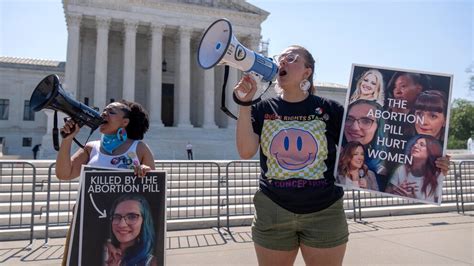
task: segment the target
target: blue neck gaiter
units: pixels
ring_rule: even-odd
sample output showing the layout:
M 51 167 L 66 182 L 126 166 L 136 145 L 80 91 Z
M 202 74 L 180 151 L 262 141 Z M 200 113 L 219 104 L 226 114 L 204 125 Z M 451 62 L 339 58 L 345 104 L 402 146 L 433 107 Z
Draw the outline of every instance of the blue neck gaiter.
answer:
M 104 150 L 111 154 L 117 148 L 121 145 L 127 140 L 127 136 L 126 131 L 122 128 L 120 128 L 117 132 L 116 134 L 109 134 L 111 135 L 106 134 L 102 134 L 101 139 L 101 145 Z

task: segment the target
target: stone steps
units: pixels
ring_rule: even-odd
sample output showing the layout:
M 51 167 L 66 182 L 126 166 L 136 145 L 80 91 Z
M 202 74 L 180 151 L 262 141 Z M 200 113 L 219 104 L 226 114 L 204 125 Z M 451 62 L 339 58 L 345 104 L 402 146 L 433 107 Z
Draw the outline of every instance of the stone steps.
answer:
M 232 225 L 249 225 L 252 219 L 253 207 L 253 196 L 258 186 L 258 176 L 260 170 L 256 161 L 238 162 L 229 168 L 230 172 L 228 180 L 225 178 L 228 161 L 219 161 L 215 163 L 192 161 L 157 161 L 158 170 L 166 169 L 168 174 L 167 225 L 168 230 L 174 230 L 216 227 L 218 214 L 221 219 L 221 226 L 226 224 L 222 221 L 227 221 L 227 208 L 229 208 L 229 220 Z M 26 175 L 25 172 L 33 173 L 32 168 L 24 168 L 11 164 L 10 167 L 0 167 L 0 240 L 16 237 L 15 239 L 29 239 L 29 230 L 25 229 L 31 222 L 32 197 L 33 193 L 32 174 Z M 454 175 L 450 175 L 443 184 L 444 202 L 440 207 L 435 205 L 421 204 L 414 204 L 410 201 L 390 196 L 366 192 L 355 193 L 356 200 L 360 194 L 361 200 L 355 204 L 362 206 L 363 217 L 387 215 L 450 211 L 456 211 L 456 204 Z M 51 185 L 50 204 L 50 219 L 51 235 L 64 236 L 67 225 L 72 218 L 72 207 L 75 201 L 79 184 L 77 179 L 70 181 L 60 181 L 55 177 L 53 168 Z M 48 168 L 53 161 L 34 161 L 36 167 L 35 204 L 35 235 L 44 235 L 44 225 L 46 218 L 46 211 Z M 474 198 L 474 168 L 469 180 L 465 180 L 463 190 L 465 198 Z M 352 216 L 353 203 L 351 191 L 346 191 L 344 206 L 348 215 Z M 25 233 L 12 233 L 12 226 Z M 473 208 L 473 204 L 465 204 L 465 209 Z M 228 191 L 229 198 L 225 197 Z M 374 205 L 382 207 L 371 207 Z M 189 165 L 194 164 L 194 168 Z

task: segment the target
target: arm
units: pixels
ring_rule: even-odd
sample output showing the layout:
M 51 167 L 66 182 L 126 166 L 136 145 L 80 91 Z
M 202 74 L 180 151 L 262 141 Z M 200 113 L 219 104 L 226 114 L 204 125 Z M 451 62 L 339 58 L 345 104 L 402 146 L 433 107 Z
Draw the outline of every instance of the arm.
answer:
M 245 159 L 249 159 L 254 156 L 258 149 L 259 145 L 259 139 L 258 135 L 254 133 L 252 126 L 251 117 L 251 106 L 239 106 L 239 116 L 237 121 L 236 134 L 236 143 L 238 152 L 241 158 Z M 234 92 L 238 98 L 242 101 L 250 101 L 255 93 L 257 88 L 255 80 L 248 75 L 245 75 L 236 86 L 234 89 Z M 242 98 L 240 93 L 246 94 Z
M 80 173 L 82 165 L 87 163 L 89 159 L 88 152 L 80 148 L 71 158 L 70 155 L 73 138 L 76 136 L 80 129 L 78 125 L 74 122 L 72 120 L 68 120 L 63 128 L 61 128 L 61 132 L 68 134 L 65 138 L 63 138 L 57 155 L 56 164 L 56 175 L 58 179 L 65 180 L 69 180 L 77 177 Z M 87 149 L 90 153 L 90 146 L 86 145 L 85 149 Z
M 151 170 L 155 170 L 155 166 L 153 154 L 147 144 L 146 144 L 142 141 L 140 141 L 137 146 L 137 155 L 140 161 L 140 166 L 134 168 L 135 174 L 139 176 L 145 176 L 147 172 Z
M 436 159 L 435 163 L 436 167 L 440 169 L 441 173 L 445 176 L 447 176 L 449 171 L 450 159 L 451 157 L 448 155 L 443 156 L 445 157 L 440 157 Z
M 259 139 L 258 135 L 253 132 L 251 120 L 251 107 L 241 106 L 239 112 L 239 117 L 237 122 L 236 133 L 236 139 L 237 149 L 239 154 L 241 158 L 245 159 L 249 159 L 253 157 L 256 153 L 258 149 L 259 145 Z

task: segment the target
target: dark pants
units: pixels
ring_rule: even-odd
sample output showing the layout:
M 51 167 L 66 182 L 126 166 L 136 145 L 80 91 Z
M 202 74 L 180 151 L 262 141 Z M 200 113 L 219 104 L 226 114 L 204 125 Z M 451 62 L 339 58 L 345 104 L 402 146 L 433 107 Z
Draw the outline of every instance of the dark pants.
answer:
M 192 150 L 187 150 L 188 161 L 189 160 L 193 160 L 193 155 Z
M 37 152 L 33 152 L 34 158 L 35 159 L 37 159 Z

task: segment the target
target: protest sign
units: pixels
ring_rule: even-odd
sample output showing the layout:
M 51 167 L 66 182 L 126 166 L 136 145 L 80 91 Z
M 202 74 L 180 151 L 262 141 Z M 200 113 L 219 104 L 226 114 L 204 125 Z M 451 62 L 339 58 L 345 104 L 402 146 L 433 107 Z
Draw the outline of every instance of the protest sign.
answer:
M 78 250 L 77 265 L 111 265 L 123 263 L 130 263 L 140 265 L 144 263 L 152 263 L 152 265 L 164 265 L 165 257 L 166 209 L 166 177 L 164 172 L 150 171 L 144 178 L 134 176 L 133 172 L 124 172 L 116 171 L 85 171 L 81 186 L 79 214 L 76 219 L 80 220 L 79 227 L 78 247 L 71 248 Z
M 336 184 L 347 188 L 374 191 L 401 196 L 423 202 L 441 204 L 443 175 L 433 162 L 445 154 L 449 124 L 449 116 L 452 80 L 452 75 L 361 65 L 353 65 L 350 85 L 347 93 L 346 104 L 337 160 L 338 164 L 335 170 Z

